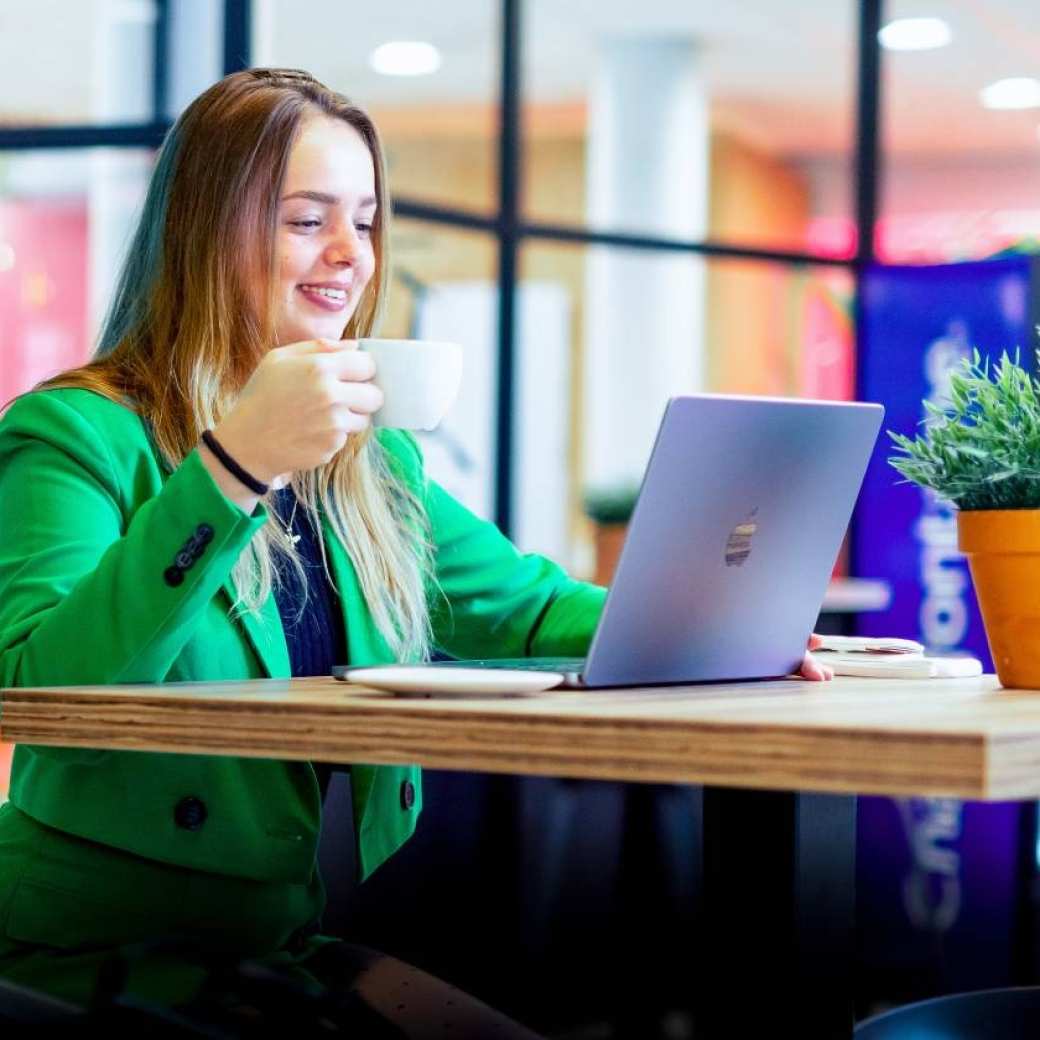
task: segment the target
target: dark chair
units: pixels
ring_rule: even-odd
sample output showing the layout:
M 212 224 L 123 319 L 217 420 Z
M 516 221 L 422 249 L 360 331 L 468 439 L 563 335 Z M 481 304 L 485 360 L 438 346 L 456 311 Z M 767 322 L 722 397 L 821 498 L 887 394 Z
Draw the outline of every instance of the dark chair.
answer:
M 0 1033 L 13 1026 L 45 1025 L 57 1028 L 68 1028 L 84 1024 L 87 1016 L 83 1008 L 62 1001 L 43 993 L 0 979 Z
M 995 989 L 944 996 L 899 1007 L 864 1020 L 854 1030 L 854 1040 L 984 1040 L 1015 1040 L 1019 1038 L 1040 1037 L 1040 987 Z

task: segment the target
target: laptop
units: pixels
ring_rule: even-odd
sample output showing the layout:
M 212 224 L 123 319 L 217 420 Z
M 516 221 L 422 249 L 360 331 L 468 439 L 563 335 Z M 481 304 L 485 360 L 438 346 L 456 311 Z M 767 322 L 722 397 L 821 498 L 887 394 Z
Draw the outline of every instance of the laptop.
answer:
M 884 414 L 882 405 L 699 394 L 671 398 L 665 409 L 602 614 L 586 657 L 497 659 L 433 662 L 422 669 L 512 669 L 562 674 L 562 686 L 593 688 L 740 681 L 786 677 L 798 670 L 834 566 Z M 349 680 L 352 668 L 340 665 L 333 674 Z

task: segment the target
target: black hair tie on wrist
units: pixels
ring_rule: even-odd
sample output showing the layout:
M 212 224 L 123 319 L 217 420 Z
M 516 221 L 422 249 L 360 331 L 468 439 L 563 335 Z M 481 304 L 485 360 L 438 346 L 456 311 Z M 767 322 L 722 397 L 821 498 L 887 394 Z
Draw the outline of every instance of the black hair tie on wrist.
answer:
M 210 430 L 204 430 L 201 436 L 202 440 L 225 468 L 246 487 L 258 495 L 265 495 L 270 489 L 268 484 L 264 483 L 251 475 L 235 460 L 224 450 Z

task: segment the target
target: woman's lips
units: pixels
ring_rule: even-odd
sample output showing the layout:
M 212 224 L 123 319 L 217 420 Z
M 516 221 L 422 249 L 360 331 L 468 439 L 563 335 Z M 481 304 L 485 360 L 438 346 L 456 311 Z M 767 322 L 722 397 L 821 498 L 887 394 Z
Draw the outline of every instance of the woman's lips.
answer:
M 297 289 L 309 302 L 323 310 L 333 312 L 341 311 L 347 306 L 348 298 L 348 291 L 343 288 L 337 288 L 307 285 L 298 285 Z

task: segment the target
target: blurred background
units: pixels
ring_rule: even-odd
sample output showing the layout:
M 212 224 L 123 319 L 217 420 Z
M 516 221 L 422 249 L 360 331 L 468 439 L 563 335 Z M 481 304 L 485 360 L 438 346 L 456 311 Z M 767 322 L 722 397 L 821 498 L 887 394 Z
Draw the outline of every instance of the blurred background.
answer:
M 0 406 L 47 376 L 89 358 L 159 143 L 185 104 L 225 73 L 249 66 L 302 67 L 370 110 L 385 139 L 394 204 L 392 289 L 382 335 L 458 339 L 467 353 L 462 397 L 443 428 L 423 438 L 431 473 L 477 512 L 494 520 L 524 549 L 547 553 L 580 577 L 610 578 L 611 540 L 623 526 L 667 396 L 684 390 L 883 401 L 906 430 L 919 419 L 923 358 L 932 347 L 954 360 L 973 346 L 1029 350 L 1040 281 L 1029 258 L 1040 234 L 1040 11 L 1034 0 L 510 0 L 40 0 L 0 0 Z M 696 928 L 697 792 L 431 774 L 421 835 L 359 895 L 343 878 L 330 881 L 335 921 L 514 1010 L 532 1009 L 561 1036 L 683 1036 Z M 1008 939 L 1037 871 L 1034 807 L 971 807 L 947 800 L 864 799 L 861 814 L 862 1010 L 928 993 L 1024 978 L 1034 952 L 1029 935 Z M 834 575 L 866 583 L 831 602 L 838 629 L 922 637 L 931 645 L 987 653 L 971 602 L 930 600 L 916 520 L 923 507 L 915 491 L 898 526 L 883 458 Z M 522 993 L 474 950 L 509 935 L 532 988 Z M 990 333 L 964 309 L 978 285 L 992 286 L 977 308 L 1005 311 L 1008 320 Z M 644 958 L 635 977 L 606 956 L 618 943 Z M 350 856 L 344 833 L 330 833 L 327 855 Z M 942 574 L 962 566 L 949 550 Z
M 458 337 L 467 349 L 466 385 L 455 416 L 427 447 L 436 473 L 471 505 L 509 528 L 522 547 L 546 551 L 582 575 L 594 571 L 594 530 L 583 504 L 587 493 L 638 482 L 666 394 L 678 389 L 845 398 L 856 393 L 855 305 L 858 263 L 937 263 L 988 256 L 1040 231 L 1039 117 L 1026 79 L 1004 108 L 987 107 L 982 90 L 1027 73 L 1040 45 L 1040 8 L 1023 0 L 890 0 L 884 22 L 926 17 L 947 30 L 946 45 L 885 51 L 874 97 L 862 97 L 861 4 L 854 0 L 735 0 L 727 5 L 675 0 L 524 0 L 505 26 L 499 0 L 385 0 L 378 5 L 342 0 L 82 0 L 5 0 L 0 14 L 0 396 L 5 401 L 58 369 L 88 357 L 161 135 L 190 99 L 229 69 L 245 64 L 302 67 L 369 108 L 384 133 L 398 217 L 394 225 L 395 278 L 384 333 Z M 503 48 L 507 34 L 514 94 L 504 97 Z M 510 296 L 508 338 L 500 326 L 503 292 Z M 859 241 L 863 217 L 872 218 L 867 242 Z

